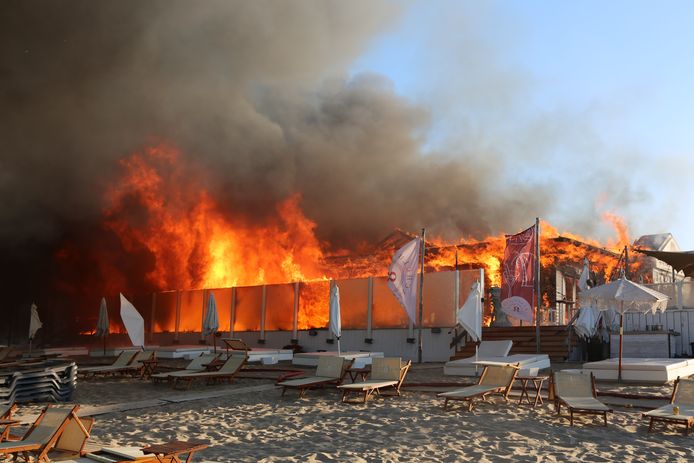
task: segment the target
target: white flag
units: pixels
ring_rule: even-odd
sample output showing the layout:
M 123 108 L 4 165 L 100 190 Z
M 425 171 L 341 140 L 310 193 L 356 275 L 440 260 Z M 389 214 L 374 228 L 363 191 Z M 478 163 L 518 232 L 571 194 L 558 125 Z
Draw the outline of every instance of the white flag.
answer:
M 578 288 L 582 291 L 589 289 L 588 281 L 590 277 L 589 264 L 588 260 L 584 257 L 584 265 L 578 283 Z
M 120 301 L 121 305 L 120 314 L 124 325 L 133 345 L 133 346 L 142 347 L 144 346 L 144 320 L 134 306 L 120 293 Z
M 388 279 L 388 286 L 407 313 L 411 321 L 416 324 L 415 320 L 417 287 L 417 274 L 421 243 L 421 238 L 417 237 L 397 251 L 389 268 Z
M 42 327 L 42 323 L 40 320 L 36 304 L 32 303 L 31 308 L 31 313 L 29 329 L 29 339 L 34 339 L 36 332 Z

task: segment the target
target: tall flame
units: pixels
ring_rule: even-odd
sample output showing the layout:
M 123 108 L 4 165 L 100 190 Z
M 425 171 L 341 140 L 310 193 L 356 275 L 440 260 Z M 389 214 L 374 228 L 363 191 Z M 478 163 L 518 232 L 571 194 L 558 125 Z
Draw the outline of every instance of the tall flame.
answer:
M 372 248 L 360 255 L 326 255 L 327 245 L 316 238 L 316 224 L 305 215 L 300 206 L 301 196 L 294 194 L 276 204 L 273 210 L 251 216 L 220 205 L 207 185 L 205 172 L 182 157 L 179 152 L 170 146 L 160 145 L 135 153 L 121 161 L 123 177 L 107 189 L 104 216 L 104 227 L 117 236 L 124 251 L 130 256 L 145 256 L 136 260 L 149 286 L 156 291 L 231 287 L 386 275 L 395 247 L 402 245 L 395 240 L 388 247 Z M 607 212 L 602 219 L 613 225 L 617 238 L 604 245 L 596 241 L 558 230 L 548 223 L 541 222 L 541 266 L 545 269 L 564 264 L 580 269 L 584 258 L 588 258 L 595 269 L 609 276 L 618 264 L 618 251 L 629 242 L 628 231 L 623 219 Z M 452 269 L 458 262 L 462 268 L 484 268 L 488 286 L 501 286 L 501 261 L 504 253 L 505 235 L 498 235 L 479 240 L 462 239 L 455 244 L 436 238 L 427 240 L 427 268 L 431 270 Z M 327 325 L 327 284 L 302 285 L 298 325 L 300 329 Z M 114 255 L 104 251 L 100 264 L 104 278 L 111 282 L 103 285 L 105 290 L 112 291 L 115 284 L 121 289 L 127 285 L 127 273 Z M 66 262 L 78 255 L 77 246 L 67 245 L 56 257 Z M 199 313 L 204 299 L 201 295 L 187 311 Z M 182 325 L 194 329 L 197 322 L 192 319 L 181 321 Z M 550 298 L 544 293 L 543 304 L 549 304 Z M 172 330 L 172 326 L 158 328 Z

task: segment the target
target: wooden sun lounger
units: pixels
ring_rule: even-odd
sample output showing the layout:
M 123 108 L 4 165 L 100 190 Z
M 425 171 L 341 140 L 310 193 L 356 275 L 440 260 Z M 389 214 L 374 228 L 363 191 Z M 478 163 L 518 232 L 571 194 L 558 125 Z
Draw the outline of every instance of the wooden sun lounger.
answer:
M 172 382 L 178 376 L 184 376 L 188 374 L 202 372 L 206 371 L 206 365 L 213 363 L 219 358 L 219 354 L 206 354 L 204 353 L 199 356 L 192 359 L 188 365 L 183 369 L 167 371 L 153 374 L 150 377 L 154 383 L 166 381 Z
M 648 432 L 652 432 L 656 422 L 669 424 L 684 425 L 683 433 L 688 436 L 690 428 L 694 427 L 694 380 L 681 379 L 678 377 L 674 383 L 670 404 L 663 406 L 651 411 L 643 413 L 643 418 L 650 418 Z M 678 407 L 677 415 L 674 412 L 674 407 Z
M 486 365 L 479 379 L 478 384 L 469 386 L 436 395 L 444 398 L 444 410 L 447 410 L 448 400 L 454 400 L 463 401 L 468 403 L 468 411 L 472 411 L 476 401 L 485 401 L 489 395 L 500 394 L 507 401 L 511 390 L 519 369 L 518 365 Z
M 225 381 L 232 383 L 236 375 L 246 363 L 246 357 L 238 356 L 230 356 L 217 371 L 194 372 L 182 375 L 174 376 L 174 380 L 173 387 L 179 389 L 189 389 L 194 381 L 198 379 L 202 379 L 206 380 L 208 384 Z
M 559 372 L 555 372 L 552 377 L 552 384 L 557 415 L 561 415 L 561 408 L 562 404 L 568 408 L 570 417 L 570 425 L 573 426 L 574 422 L 574 415 L 584 414 L 589 415 L 603 415 L 604 426 L 607 426 L 607 414 L 614 411 L 608 407 L 597 399 L 597 394 L 593 375 Z
M 21 454 L 25 460 L 30 461 L 31 456 L 36 457 L 36 463 L 49 462 L 48 456 L 48 452 L 60 438 L 65 429 L 68 425 L 73 420 L 83 428 L 83 432 L 88 436 L 88 431 L 84 428 L 76 414 L 80 405 L 76 405 L 70 408 L 64 408 L 52 407 L 49 405 L 42 412 L 20 441 L 12 441 L 0 443 L 0 455 L 17 455 Z
M 400 358 L 374 358 L 372 365 L 370 377 L 368 380 L 338 386 L 342 391 L 342 402 L 348 402 L 347 398 L 350 393 L 363 394 L 361 403 L 366 403 L 369 398 L 373 395 L 400 395 L 400 388 L 407 374 L 411 365 L 411 360 L 403 364 Z
M 282 396 L 286 392 L 287 388 L 294 388 L 299 390 L 299 397 L 302 398 L 307 390 L 315 388 L 324 387 L 328 385 L 340 385 L 353 361 L 337 356 L 323 356 L 319 358 L 317 368 L 314 376 L 303 377 L 280 382 L 276 385 L 283 387 L 282 392 Z
M 139 376 L 143 379 L 147 361 L 148 362 L 156 362 L 156 351 L 138 351 L 130 363 L 125 366 L 111 369 L 98 373 L 99 374 L 126 375 Z
M 0 406 L 0 420 L 11 421 L 13 413 L 17 407 L 13 401 L 11 404 L 5 405 Z M 0 443 L 8 439 L 12 423 L 8 423 L 7 425 L 0 425 Z
M 105 365 L 89 367 L 78 368 L 78 374 L 84 377 L 91 375 L 104 374 L 109 374 L 111 371 L 128 366 L 134 359 L 137 354 L 137 351 L 129 351 L 123 350 L 111 365 Z

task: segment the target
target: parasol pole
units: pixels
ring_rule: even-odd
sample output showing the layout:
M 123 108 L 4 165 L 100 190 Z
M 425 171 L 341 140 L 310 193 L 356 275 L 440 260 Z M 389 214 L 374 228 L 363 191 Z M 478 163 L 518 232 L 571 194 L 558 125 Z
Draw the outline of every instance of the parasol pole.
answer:
M 535 253 L 536 258 L 535 273 L 535 280 L 536 318 L 536 353 L 541 353 L 541 343 L 540 336 L 541 332 L 540 328 L 541 308 L 541 289 L 540 274 L 541 270 L 540 259 L 540 223 L 539 218 L 536 218 L 535 242 L 536 246 Z
M 618 371 L 618 382 L 622 383 L 621 382 L 622 378 L 622 360 L 623 338 L 623 309 L 624 303 L 622 300 L 621 304 L 620 319 L 620 324 L 619 331 L 620 329 L 619 342 L 619 350 Z
M 419 305 L 419 313 L 418 352 L 418 363 L 422 363 L 422 353 L 423 349 L 422 342 L 422 335 L 423 313 L 423 295 L 424 273 L 425 245 L 425 228 L 422 228 L 421 237 L 421 257 L 420 262 L 421 266 L 420 277 Z

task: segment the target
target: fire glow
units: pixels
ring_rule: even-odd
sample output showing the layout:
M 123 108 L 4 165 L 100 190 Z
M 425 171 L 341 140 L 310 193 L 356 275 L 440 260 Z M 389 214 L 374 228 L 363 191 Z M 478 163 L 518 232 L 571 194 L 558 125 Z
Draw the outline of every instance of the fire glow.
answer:
M 297 193 L 277 203 L 272 213 L 251 218 L 222 209 L 206 186 L 204 172 L 185 161 L 175 149 L 161 144 L 130 156 L 121 162 L 123 177 L 107 190 L 103 226 L 117 236 L 126 253 L 146 253 L 149 257 L 144 276 L 149 286 L 157 291 L 235 287 L 324 280 L 346 278 L 356 278 L 385 275 L 394 249 L 375 249 L 365 257 L 332 259 L 327 253 L 328 245 L 316 239 L 316 224 L 300 209 L 301 198 Z M 609 276 L 618 263 L 613 253 L 602 251 L 606 246 L 618 253 L 629 241 L 628 232 L 623 222 L 617 216 L 605 214 L 604 218 L 616 228 L 618 239 L 608 245 L 567 233 L 560 234 L 550 224 L 543 222 L 541 228 L 541 264 L 543 268 L 565 263 L 580 267 L 584 258 L 588 258 L 592 265 Z M 453 269 L 457 261 L 468 268 L 484 268 L 488 286 L 500 286 L 500 268 L 506 237 L 499 235 L 478 241 L 468 240 L 452 243 L 436 239 L 428 240 L 427 270 Z M 319 294 L 315 288 L 302 291 L 298 319 L 298 329 L 327 326 L 327 289 Z M 116 282 L 128 281 L 112 262 L 102 262 L 101 269 L 104 278 Z M 198 314 L 186 322 L 186 313 L 181 311 L 181 329 L 195 329 Z M 155 326 L 155 331 L 172 331 L 172 319 L 167 326 Z M 201 293 L 194 306 L 202 307 L 205 295 Z M 545 293 L 543 299 L 547 305 L 549 300 Z

